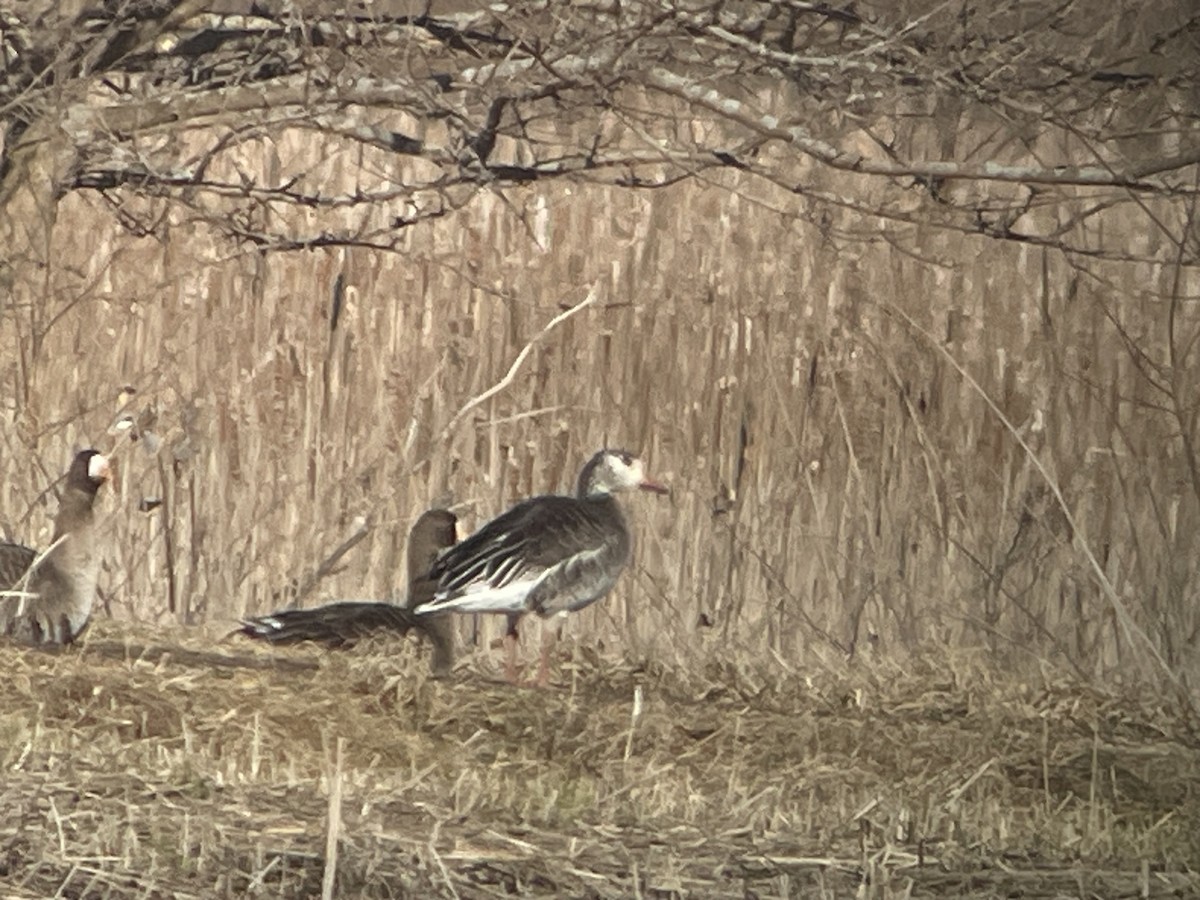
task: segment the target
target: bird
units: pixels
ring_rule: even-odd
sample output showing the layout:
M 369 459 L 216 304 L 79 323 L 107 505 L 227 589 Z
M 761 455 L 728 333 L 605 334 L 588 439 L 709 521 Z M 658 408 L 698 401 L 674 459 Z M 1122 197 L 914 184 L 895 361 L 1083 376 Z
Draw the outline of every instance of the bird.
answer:
M 603 598 L 612 589 L 632 555 L 632 535 L 614 494 L 636 489 L 668 494 L 667 487 L 646 477 L 644 462 L 628 450 L 605 448 L 594 454 L 580 470 L 574 496 L 542 495 L 523 500 L 438 557 L 425 577 L 436 585 L 431 598 L 413 609 L 418 617 L 449 613 L 503 613 L 509 617 L 506 638 L 511 655 L 507 671 L 509 681 L 516 681 L 514 660 L 517 621 L 531 611 L 543 619 L 577 611 Z M 543 637 L 537 684 L 544 687 L 548 676 L 547 644 Z
M 0 633 L 18 643 L 38 645 L 66 645 L 76 640 L 90 623 L 96 596 L 101 557 L 96 542 L 94 504 L 100 487 L 112 477 L 113 467 L 109 460 L 94 449 L 86 449 L 76 454 L 65 476 L 66 482 L 54 521 L 53 541 L 49 549 L 40 554 L 32 548 L 17 543 L 0 543 Z
M 403 635 L 414 629 L 426 633 L 432 645 L 431 669 L 434 676 L 440 678 L 450 674 L 453 664 L 453 636 L 448 618 L 416 617 L 411 608 L 432 598 L 435 585 L 425 576 L 441 551 L 455 544 L 457 517 L 447 509 L 433 509 L 422 514 L 410 529 L 407 549 L 408 589 L 406 604 L 402 606 L 384 602 L 358 601 L 339 602 L 310 609 L 286 610 L 244 620 L 237 632 L 276 645 L 287 645 L 308 641 L 321 643 L 331 648 L 353 645 L 356 641 L 374 632 L 393 631 Z

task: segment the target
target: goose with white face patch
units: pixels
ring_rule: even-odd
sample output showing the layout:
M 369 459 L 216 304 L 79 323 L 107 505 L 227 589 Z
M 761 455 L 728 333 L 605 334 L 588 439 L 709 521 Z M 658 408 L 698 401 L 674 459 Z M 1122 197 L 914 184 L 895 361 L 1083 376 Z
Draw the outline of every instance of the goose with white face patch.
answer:
M 440 557 L 428 573 L 437 586 L 433 599 L 413 610 L 421 616 L 450 612 L 469 613 L 506 613 L 513 619 L 531 611 L 542 618 L 577 611 L 604 597 L 612 588 L 631 557 L 632 536 L 614 494 L 637 489 L 666 494 L 668 488 L 646 477 L 643 462 L 627 450 L 605 449 L 595 454 L 580 471 L 575 496 L 545 495 L 527 499 L 491 521 Z M 544 640 L 537 683 L 544 684 L 548 673 L 547 648 Z
M 84 450 L 76 455 L 66 475 L 66 482 L 54 523 L 54 535 L 50 549 L 40 555 L 33 549 L 20 544 L 0 543 L 0 634 L 21 643 L 55 645 L 68 644 L 75 640 L 89 624 L 94 605 L 101 558 L 95 541 L 94 504 L 98 490 L 111 476 L 110 462 L 95 450 Z

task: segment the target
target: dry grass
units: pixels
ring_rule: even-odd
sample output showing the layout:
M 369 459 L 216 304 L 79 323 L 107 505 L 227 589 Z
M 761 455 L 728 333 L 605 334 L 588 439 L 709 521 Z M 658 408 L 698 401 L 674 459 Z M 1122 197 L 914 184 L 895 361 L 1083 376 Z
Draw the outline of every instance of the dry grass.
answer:
M 963 653 L 923 667 L 859 664 L 840 674 L 784 675 L 713 655 L 705 671 L 685 674 L 665 666 L 597 665 L 585 649 L 559 669 L 559 688 L 542 692 L 497 685 L 469 659 L 448 684 L 426 680 L 424 661 L 411 643 L 368 646 L 351 653 L 294 652 L 277 657 L 241 641 L 214 646 L 195 629 L 171 636 L 100 627 L 82 650 L 55 654 L 0 649 L 1 809 L 0 866 L 7 897 L 311 897 L 320 895 L 331 779 L 337 776 L 342 797 L 336 896 L 812 897 L 1195 896 L 1200 888 L 1200 746 L 1194 726 L 1161 700 L 1099 692 L 1050 676 L 1031 682 L 1002 677 Z M 341 771 L 334 764 L 338 743 L 345 744 Z

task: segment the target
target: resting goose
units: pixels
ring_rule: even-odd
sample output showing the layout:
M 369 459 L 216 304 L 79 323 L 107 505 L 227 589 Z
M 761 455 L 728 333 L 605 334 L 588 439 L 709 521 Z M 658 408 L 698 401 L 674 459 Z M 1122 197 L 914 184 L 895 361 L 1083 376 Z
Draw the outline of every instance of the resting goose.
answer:
M 625 450 L 605 449 L 595 454 L 583 467 L 578 478 L 575 496 L 545 495 L 527 499 L 491 521 L 437 559 L 427 576 L 437 584 L 432 599 L 414 608 L 419 617 L 446 612 L 508 614 L 508 637 L 514 637 L 516 620 L 529 611 L 545 617 L 577 611 L 604 597 L 612 588 L 631 557 L 632 538 L 624 516 L 613 494 L 636 488 L 666 494 L 668 489 L 645 476 L 643 461 Z M 537 682 L 544 685 L 548 672 L 547 649 L 544 639 Z
M 32 548 L 12 543 L 0 543 L 0 632 L 21 643 L 48 645 L 68 644 L 77 639 L 89 624 L 95 599 L 101 555 L 95 544 L 94 503 L 99 487 L 112 476 L 109 460 L 90 448 L 76 455 L 66 475 L 66 483 L 54 522 L 54 536 L 50 549 L 41 556 Z
M 411 608 L 432 598 L 435 584 L 425 576 L 441 551 L 455 543 L 457 518 L 447 510 L 426 511 L 414 524 L 409 534 L 407 551 L 408 597 L 404 607 L 382 602 L 358 601 L 336 603 L 310 609 L 287 610 L 242 621 L 240 632 L 279 646 L 308 641 L 322 643 L 330 647 L 349 645 L 373 632 L 390 630 L 405 634 L 413 627 L 427 634 L 433 646 L 431 668 L 436 678 L 449 675 L 453 662 L 453 637 L 447 620 L 428 618 L 418 621 Z

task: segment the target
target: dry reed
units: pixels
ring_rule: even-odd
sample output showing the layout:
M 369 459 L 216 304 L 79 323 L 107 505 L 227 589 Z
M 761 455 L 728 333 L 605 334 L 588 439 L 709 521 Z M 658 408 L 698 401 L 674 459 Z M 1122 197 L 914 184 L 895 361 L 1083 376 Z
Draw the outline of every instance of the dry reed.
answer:
M 221 622 L 288 603 L 307 574 L 365 520 L 372 533 L 308 601 L 394 594 L 407 524 L 432 502 L 452 501 L 468 527 L 524 494 L 568 489 L 577 466 L 601 443 L 633 446 L 676 488 L 670 504 L 636 503 L 637 565 L 609 602 L 584 614 L 578 628 L 598 640 L 682 663 L 704 654 L 697 621 L 711 622 L 734 647 L 800 664 L 814 647 L 845 653 L 866 643 L 895 656 L 932 647 L 987 645 L 1003 665 L 1036 665 L 1038 657 L 1067 658 L 1086 672 L 1127 671 L 1146 655 L 1110 615 L 1118 597 L 1173 670 L 1189 676 L 1197 665 L 1192 493 L 1183 459 L 1170 449 L 1177 428 L 1143 384 L 1123 343 L 1135 327 L 1149 351 L 1161 337 L 1161 316 L 1112 326 L 1123 297 L 1166 292 L 1169 266 L 1093 267 L 1086 302 L 1077 299 L 1082 272 L 1045 251 L 912 228 L 887 243 L 859 241 L 763 211 L 787 202 L 751 185 L 686 186 L 645 197 L 598 186 L 556 189 L 502 203 L 486 195 L 460 214 L 412 234 L 404 256 L 350 248 L 262 259 L 197 235 L 185 249 L 116 236 L 85 195 L 67 198 L 62 218 L 90 226 L 63 239 L 36 322 L 11 311 L 0 323 L 0 383 L 23 403 L 6 406 L 0 499 L 5 532 L 44 545 L 48 519 L 41 492 L 74 444 L 118 445 L 124 491 L 106 509 L 111 535 L 105 584 L 110 614 L 135 621 Z M 137 388 L 124 415 L 144 421 L 152 442 L 108 433 L 120 387 Z M 598 301 L 527 349 L 550 321 L 592 287 Z M 1013 424 L 1069 507 L 1064 517 L 1042 473 L 993 410 Z M 331 147 L 322 174 L 347 180 L 359 171 Z M 335 330 L 328 315 L 335 275 L 348 285 Z M 447 430 L 470 399 L 501 383 L 501 389 Z M 322 154 L 285 135 L 275 152 Z M 1107 223 L 1103 239 L 1115 241 L 1137 224 Z M 1112 591 L 1102 590 L 1082 548 L 1091 553 Z M 943 351 L 964 368 L 985 396 L 943 359 Z M 145 498 L 163 503 L 149 516 L 134 511 Z

